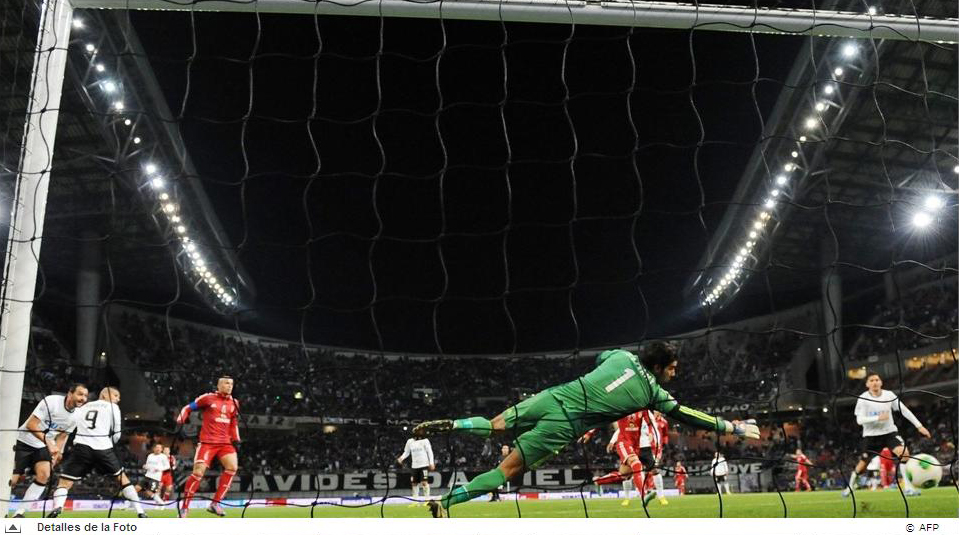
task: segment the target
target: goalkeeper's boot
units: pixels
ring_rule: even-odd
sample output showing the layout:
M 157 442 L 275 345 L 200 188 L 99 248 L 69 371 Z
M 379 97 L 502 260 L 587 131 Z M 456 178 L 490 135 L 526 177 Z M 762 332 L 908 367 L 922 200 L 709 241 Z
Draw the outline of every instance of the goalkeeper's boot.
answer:
M 431 500 L 428 502 L 428 506 L 433 517 L 436 518 L 449 518 L 448 510 L 439 502 L 435 500 Z
M 212 503 L 207 507 L 207 511 L 217 516 L 221 517 L 225 517 L 227 515 L 223 509 L 219 504 L 210 502 Z
M 414 437 L 419 438 L 427 437 L 439 433 L 447 432 L 453 430 L 453 420 L 446 419 L 444 420 L 436 420 L 423 422 L 415 427 L 412 432 Z
M 53 509 L 47 516 L 47 518 L 56 518 L 60 516 L 60 515 L 63 511 L 62 507 L 60 507 Z
M 651 491 L 647 491 L 643 497 L 643 504 L 644 506 L 648 506 L 656 496 L 657 495 L 656 491 L 652 490 Z

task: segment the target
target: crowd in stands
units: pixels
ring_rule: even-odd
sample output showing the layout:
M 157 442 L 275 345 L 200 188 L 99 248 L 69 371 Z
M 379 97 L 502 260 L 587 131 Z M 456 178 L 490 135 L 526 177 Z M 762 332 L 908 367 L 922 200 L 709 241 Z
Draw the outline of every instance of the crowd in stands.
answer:
M 959 309 L 956 278 L 946 282 L 929 284 L 917 290 L 909 292 L 898 300 L 877 304 L 869 324 L 878 328 L 860 329 L 855 338 L 852 350 L 852 355 L 859 358 L 874 355 L 882 355 L 901 350 L 909 350 L 931 345 L 950 335 L 955 336 Z

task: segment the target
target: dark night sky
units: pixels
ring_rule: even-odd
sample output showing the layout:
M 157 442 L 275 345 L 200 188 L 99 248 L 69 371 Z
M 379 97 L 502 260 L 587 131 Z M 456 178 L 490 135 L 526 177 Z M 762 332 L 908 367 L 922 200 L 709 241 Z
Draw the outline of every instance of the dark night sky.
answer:
M 561 350 L 631 342 L 646 334 L 675 333 L 705 321 L 682 289 L 725 209 L 768 114 L 803 39 L 742 34 L 452 21 L 262 15 L 194 14 L 137 11 L 131 15 L 217 213 L 257 287 L 256 299 L 243 301 L 256 312 L 241 315 L 242 329 L 284 336 L 303 337 L 310 342 L 377 349 L 456 353 Z

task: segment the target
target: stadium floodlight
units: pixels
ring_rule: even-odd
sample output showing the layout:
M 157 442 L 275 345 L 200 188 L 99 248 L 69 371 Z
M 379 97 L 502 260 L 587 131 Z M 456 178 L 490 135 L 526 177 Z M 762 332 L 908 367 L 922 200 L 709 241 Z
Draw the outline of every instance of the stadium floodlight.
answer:
M 186 250 L 189 252 L 191 252 L 195 251 L 196 247 L 196 245 L 192 243 L 191 243 L 186 246 Z
M 780 190 L 778 189 L 772 189 L 770 193 L 772 197 L 776 197 L 780 194 Z
M 807 118 L 804 124 L 807 129 L 814 129 L 817 125 L 818 122 L 816 118 L 812 117 L 808 117 L 810 118 Z
M 849 43 L 844 46 L 842 51 L 842 55 L 847 58 L 851 58 L 855 57 L 858 53 L 858 48 L 855 44 Z
M 828 84 L 824 86 L 823 91 L 826 95 L 831 95 L 835 92 L 835 88 L 832 84 Z
M 151 180 L 151 186 L 155 189 L 160 189 L 164 187 L 164 183 L 163 179 L 159 177 L 156 177 Z
M 827 104 L 824 102 L 818 102 L 815 107 L 816 110 L 820 112 L 825 111 Z
M 789 172 L 793 171 L 796 167 L 796 165 L 792 163 L 788 163 L 784 165 L 784 170 L 788 172 Z
M 128 126 L 132 125 L 132 121 L 129 119 L 125 119 L 124 121 L 124 125 Z
M 139 136 L 137 136 L 133 138 L 133 143 L 136 144 L 140 144 L 142 140 Z
M 87 43 L 85 46 L 85 50 L 88 52 L 93 53 L 96 51 L 96 47 L 91 43 Z
M 749 252 L 748 249 L 746 247 L 742 247 L 739 252 L 741 256 L 742 255 L 744 256 Z
M 784 185 L 786 184 L 788 179 L 785 175 L 778 175 L 776 179 L 776 183 L 779 185 Z
M 756 230 L 760 230 L 761 229 L 763 225 L 761 221 L 756 221 L 753 226 Z
M 912 222 L 915 227 L 921 229 L 928 227 L 932 223 L 933 219 L 931 215 L 926 212 L 922 211 L 916 213 L 913 217 Z
M 799 154 L 798 151 L 792 151 L 791 153 L 791 157 L 796 158 L 798 158 Z
M 870 6 L 867 11 L 870 16 L 874 16 L 877 15 L 878 11 L 876 7 L 872 6 Z M 826 412 L 825 409 L 824 407 L 824 412 Z
M 770 217 L 770 216 L 769 212 L 764 211 L 760 213 L 760 219 L 764 221 L 768 220 Z
M 74 17 L 72 20 L 72 24 L 73 28 L 78 29 L 82 29 L 84 26 L 83 20 L 78 17 Z
M 164 211 L 168 213 L 172 213 L 176 211 L 176 205 L 173 203 L 165 203 L 162 207 Z
M 171 222 L 175 223 L 179 223 L 181 220 L 180 216 L 178 215 L 174 215 L 170 217 Z
M 176 230 L 177 233 L 182 234 L 186 232 L 186 227 L 182 225 L 178 225 L 175 230 Z
M 95 70 L 98 72 L 104 72 L 105 70 L 105 66 L 101 63 L 99 63 L 95 65 Z
M 959 174 L 959 165 L 956 165 L 953 170 L 956 174 Z
M 104 91 L 107 93 L 114 93 L 117 89 L 117 88 L 116 84 L 112 81 L 107 81 L 103 82 L 102 86 Z
M 755 231 L 750 231 L 749 236 L 751 238 L 755 239 L 758 237 L 758 233 Z
M 807 141 L 807 137 L 803 135 L 804 136 L 800 136 L 799 141 L 803 143 Z
M 821 412 L 828 413 L 828 407 L 823 407 Z
M 841 67 L 836 67 L 834 70 L 834 74 L 837 78 L 838 77 L 842 76 L 844 71 L 843 70 Z
M 764 206 L 767 208 L 774 208 L 776 204 L 774 200 L 772 199 L 766 199 Z
M 746 245 L 750 250 L 755 244 L 755 242 L 753 241 L 747 241 Z
M 928 195 L 924 201 L 924 205 L 926 209 L 933 212 L 938 210 L 943 207 L 945 203 L 944 203 L 943 199 L 935 195 Z
M 156 172 L 157 171 L 157 167 L 155 164 L 151 163 L 147 163 L 144 168 L 146 173 L 148 174 L 152 174 Z
M 159 197 L 162 200 L 167 200 L 169 199 L 169 195 L 165 192 L 164 192 L 160 194 Z
M 121 101 L 115 101 L 113 105 L 114 109 L 118 111 L 122 111 L 123 110 L 125 106 L 123 102 Z

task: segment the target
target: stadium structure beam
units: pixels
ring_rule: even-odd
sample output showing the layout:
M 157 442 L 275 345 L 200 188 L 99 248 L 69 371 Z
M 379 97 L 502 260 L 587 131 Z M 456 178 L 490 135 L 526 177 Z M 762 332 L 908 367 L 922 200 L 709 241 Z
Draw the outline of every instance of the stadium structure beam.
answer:
M 0 482 L 0 506 L 6 511 L 11 489 L 6 483 L 11 476 L 14 462 L 13 447 L 16 440 L 31 325 L 31 315 L 35 294 L 38 266 L 54 147 L 73 11 L 68 0 L 42 0 L 37 43 L 32 71 L 30 91 L 19 164 L 16 180 L 0 298 L 0 405 L 3 409 L 0 413 Z
M 422 1 L 400 0 L 353 0 L 346 2 L 287 0 L 259 0 L 251 2 L 220 1 L 186 2 L 181 3 L 161 0 L 73 0 L 75 8 L 142 9 L 335 15 L 460 19 L 495 21 L 577 24 L 727 31 L 743 31 L 839 37 L 885 39 L 953 43 L 959 41 L 959 19 L 939 19 L 833 11 L 773 9 L 733 6 L 680 4 L 660 2 L 620 1 L 593 2 L 569 0 L 444 0 Z

